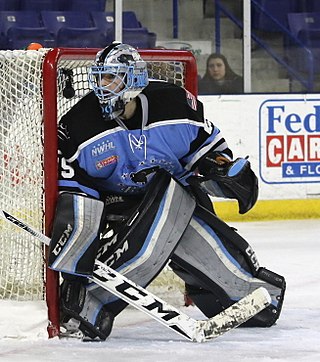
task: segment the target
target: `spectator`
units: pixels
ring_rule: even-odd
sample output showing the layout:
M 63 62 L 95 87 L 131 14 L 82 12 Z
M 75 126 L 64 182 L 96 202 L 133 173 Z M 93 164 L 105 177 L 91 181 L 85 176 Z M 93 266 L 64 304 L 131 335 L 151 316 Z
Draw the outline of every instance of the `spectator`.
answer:
M 199 95 L 222 94 L 236 94 L 243 93 L 243 78 L 234 72 L 231 68 L 225 56 L 221 54 L 213 53 L 208 57 L 206 67 L 206 72 L 202 78 L 200 79 L 198 84 L 199 90 Z

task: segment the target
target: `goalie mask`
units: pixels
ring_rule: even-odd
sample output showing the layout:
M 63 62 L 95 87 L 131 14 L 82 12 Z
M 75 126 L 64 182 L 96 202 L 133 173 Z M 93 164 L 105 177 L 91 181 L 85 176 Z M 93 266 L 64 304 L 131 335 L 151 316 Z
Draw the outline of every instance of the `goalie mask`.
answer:
M 138 95 L 148 84 L 148 79 L 147 66 L 145 61 L 143 61 L 138 51 L 129 45 L 115 42 L 97 53 L 95 63 L 89 68 L 89 81 L 99 101 L 102 108 L 103 117 L 107 120 L 111 120 L 121 115 L 124 111 L 125 105 Z

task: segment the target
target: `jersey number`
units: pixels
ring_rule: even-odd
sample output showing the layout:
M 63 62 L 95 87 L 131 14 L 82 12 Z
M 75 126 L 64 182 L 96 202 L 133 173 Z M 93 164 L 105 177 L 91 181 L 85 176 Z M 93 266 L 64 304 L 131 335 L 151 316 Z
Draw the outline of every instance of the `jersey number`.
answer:
M 66 160 L 64 157 L 60 157 L 60 158 L 61 176 L 65 179 L 69 179 L 74 177 L 75 173 L 74 170 Z

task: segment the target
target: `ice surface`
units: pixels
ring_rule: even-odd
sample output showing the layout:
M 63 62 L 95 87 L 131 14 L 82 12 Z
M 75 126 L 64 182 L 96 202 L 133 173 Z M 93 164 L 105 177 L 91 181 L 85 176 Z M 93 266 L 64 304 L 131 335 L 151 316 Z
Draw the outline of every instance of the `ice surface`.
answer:
M 129 308 L 118 317 L 111 335 L 104 343 L 85 343 L 78 340 L 47 339 L 46 328 L 46 310 L 44 302 L 28 302 L 30 303 L 0 301 L 0 361 L 46 362 L 51 361 L 80 362 L 84 361 L 101 362 L 145 362 L 187 362 L 192 361 L 213 362 L 258 362 L 297 361 L 320 362 L 320 356 L 320 220 L 297 220 L 291 221 L 256 222 L 248 223 L 232 223 L 241 235 L 245 237 L 256 251 L 260 264 L 286 277 L 287 281 L 287 292 L 282 314 L 276 326 L 265 329 L 236 329 L 213 341 L 200 344 L 189 342 L 140 312 Z M 195 308 L 189 307 L 183 311 L 197 318 L 203 318 Z

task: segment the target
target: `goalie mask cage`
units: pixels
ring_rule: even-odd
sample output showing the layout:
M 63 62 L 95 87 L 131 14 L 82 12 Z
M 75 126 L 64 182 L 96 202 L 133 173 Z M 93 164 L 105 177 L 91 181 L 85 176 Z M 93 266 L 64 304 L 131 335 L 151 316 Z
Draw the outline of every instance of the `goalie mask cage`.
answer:
M 45 234 L 50 236 L 57 196 L 57 122 L 81 97 L 91 90 L 87 80 L 87 69 L 92 63 L 98 49 L 83 49 L 58 48 L 54 49 L 0 51 L 1 98 L 0 111 L 0 197 L 1 208 L 16 216 Z M 45 298 L 48 306 L 48 328 L 49 338 L 59 334 L 59 307 L 58 292 L 59 278 L 57 273 L 46 268 L 44 250 L 40 242 L 27 233 L 0 219 L 0 299 L 25 300 L 37 300 Z M 184 87 L 193 94 L 197 95 L 197 71 L 195 59 L 190 52 L 181 50 L 139 50 L 142 57 L 147 63 L 150 78 L 167 80 Z M 178 297 L 183 303 L 183 284 L 167 267 L 155 280 L 150 287 L 156 294 L 173 303 L 172 297 Z

